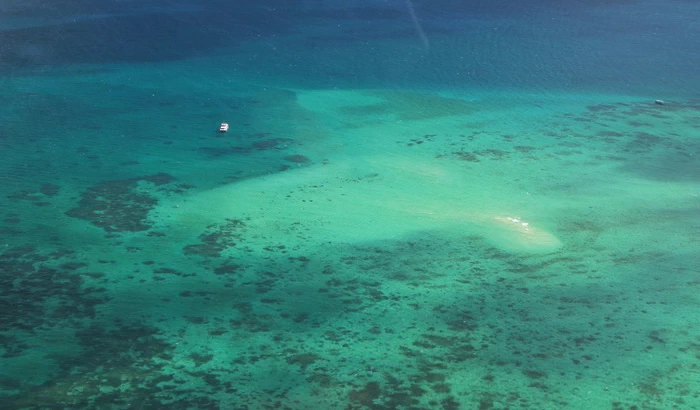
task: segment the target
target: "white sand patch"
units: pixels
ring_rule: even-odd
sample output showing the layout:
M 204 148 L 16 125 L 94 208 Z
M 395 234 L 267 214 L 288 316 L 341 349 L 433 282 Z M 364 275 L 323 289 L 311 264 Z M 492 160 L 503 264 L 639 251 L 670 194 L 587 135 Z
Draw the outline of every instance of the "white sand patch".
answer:
M 362 242 L 386 239 L 397 240 L 417 232 L 432 231 L 450 231 L 457 234 L 482 236 L 501 249 L 519 252 L 550 252 L 562 245 L 553 234 L 538 226 L 534 219 L 526 226 L 508 221 L 504 210 L 511 203 L 513 215 L 522 210 L 507 189 L 485 178 L 475 178 L 456 168 L 451 169 L 436 160 L 427 160 L 416 157 L 384 155 L 351 160 L 344 160 L 235 183 L 202 193 L 176 205 L 168 204 L 171 221 L 171 228 L 191 237 L 201 233 L 207 225 L 229 218 L 250 217 L 250 226 L 261 237 L 287 236 L 294 227 L 303 228 L 304 240 L 316 243 L 339 242 Z
M 504 248 L 512 250 L 539 251 L 552 251 L 557 249 L 562 246 L 561 242 L 554 234 L 515 217 L 507 217 L 497 216 L 493 219 L 500 224 L 501 229 L 493 228 L 494 232 L 490 239 L 494 240 L 500 236 L 500 246 Z

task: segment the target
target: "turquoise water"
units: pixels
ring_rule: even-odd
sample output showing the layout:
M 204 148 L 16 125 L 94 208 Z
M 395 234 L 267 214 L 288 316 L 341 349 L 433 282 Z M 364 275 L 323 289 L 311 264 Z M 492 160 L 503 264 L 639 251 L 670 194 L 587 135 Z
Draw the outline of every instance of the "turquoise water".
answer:
M 416 1 L 269 1 L 243 6 L 220 2 L 32 2 L 6 1 L 0 8 L 0 182 L 0 401 L 3 409 L 304 409 L 700 409 L 700 266 L 700 54 L 697 4 L 682 1 L 542 2 Z M 220 122 L 231 124 L 228 133 L 217 133 Z

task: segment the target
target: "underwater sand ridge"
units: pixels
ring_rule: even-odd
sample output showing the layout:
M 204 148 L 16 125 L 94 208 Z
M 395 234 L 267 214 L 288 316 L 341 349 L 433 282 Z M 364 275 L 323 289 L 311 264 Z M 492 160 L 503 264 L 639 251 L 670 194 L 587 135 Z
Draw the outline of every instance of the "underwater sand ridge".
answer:
M 258 224 L 257 229 L 273 234 L 297 222 L 312 229 L 313 233 L 307 238 L 315 242 L 364 242 L 382 239 L 399 239 L 413 232 L 429 230 L 442 230 L 486 237 L 496 247 L 515 252 L 551 252 L 562 246 L 561 241 L 552 233 L 541 227 L 534 221 L 520 220 L 517 210 L 506 213 L 507 204 L 515 202 L 506 188 L 475 180 L 435 161 L 397 155 L 383 155 L 370 157 L 335 160 L 326 165 L 316 165 L 267 176 L 237 182 L 189 197 L 187 201 L 177 205 L 168 204 L 172 227 L 177 230 L 199 232 L 202 225 L 228 218 L 246 216 Z

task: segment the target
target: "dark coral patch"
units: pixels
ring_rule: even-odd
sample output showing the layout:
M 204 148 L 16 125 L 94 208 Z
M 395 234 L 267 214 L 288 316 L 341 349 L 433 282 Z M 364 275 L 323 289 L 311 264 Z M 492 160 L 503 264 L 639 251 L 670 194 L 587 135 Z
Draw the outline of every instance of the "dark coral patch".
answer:
M 50 184 L 43 184 L 40 188 L 40 192 L 46 196 L 48 197 L 52 197 L 58 194 L 60 187 L 56 185 Z
M 460 151 L 458 152 L 453 152 L 453 154 L 458 157 L 459 160 L 470 162 L 480 162 L 479 158 L 475 154 L 471 152 Z
M 95 306 L 105 302 L 104 289 L 85 287 L 85 278 L 75 272 L 86 265 L 73 260 L 63 261 L 64 257 L 72 255 L 72 251 L 58 251 L 51 253 L 40 253 L 31 246 L 10 248 L 0 254 L 0 330 L 0 350 L 4 350 L 4 357 L 17 356 L 29 347 L 13 336 L 8 336 L 19 331 L 33 332 L 39 329 L 55 326 L 67 317 L 74 320 L 95 317 Z
M 243 266 L 238 264 L 230 263 L 223 265 L 215 269 L 215 273 L 218 275 L 221 275 L 234 273 L 243 268 Z
M 273 149 L 278 150 L 283 149 L 288 147 L 289 143 L 293 142 L 293 140 L 285 138 L 273 138 L 275 139 L 270 139 L 259 141 L 254 142 L 252 145 L 253 148 L 260 151 Z
M 305 164 L 311 162 L 311 160 L 307 157 L 303 155 L 297 154 L 293 155 L 284 157 L 284 160 L 295 163 L 300 164 Z
M 41 201 L 42 197 L 39 192 L 26 190 L 20 190 L 6 196 L 7 198 L 12 199 L 32 201 Z
M 382 393 L 380 386 L 378 382 L 370 382 L 365 385 L 365 387 L 359 390 L 352 390 L 348 395 L 348 399 L 353 403 L 372 408 L 374 404 L 374 401 L 380 397 Z
M 184 255 L 195 255 L 207 258 L 210 257 L 217 257 L 221 256 L 221 252 L 230 247 L 236 246 L 238 242 L 243 241 L 243 236 L 247 231 L 247 227 L 245 221 L 240 219 L 227 219 L 225 223 L 221 224 L 214 224 L 207 227 L 207 231 L 198 236 L 202 243 L 188 245 L 183 248 Z
M 173 358 L 173 345 L 167 343 L 156 328 L 138 325 L 121 325 L 108 329 L 94 324 L 77 331 L 75 336 L 82 350 L 80 355 L 74 358 L 62 357 L 52 357 L 62 361 L 62 366 L 55 378 L 46 383 L 28 388 L 16 395 L 4 397 L 2 408 L 96 408 L 129 407 L 130 403 L 139 403 L 144 408 L 219 408 L 218 403 L 203 397 L 181 397 L 173 394 L 171 385 L 185 383 L 180 375 L 167 374 L 166 363 Z M 204 364 L 209 357 L 194 353 L 189 357 L 197 364 Z M 204 379 L 204 375 L 192 374 Z
M 66 212 L 67 216 L 85 220 L 96 226 L 101 228 L 108 232 L 134 232 L 148 230 L 151 226 L 148 220 L 148 214 L 159 201 L 140 187 L 145 183 L 158 187 L 172 182 L 174 178 L 168 174 L 160 173 L 155 175 L 111 181 L 106 181 L 89 188 L 82 193 L 78 206 Z
M 314 353 L 298 353 L 300 354 L 295 354 L 287 357 L 286 360 L 288 364 L 294 364 L 299 365 L 304 371 L 308 366 L 313 365 L 317 361 L 321 359 L 321 357 Z

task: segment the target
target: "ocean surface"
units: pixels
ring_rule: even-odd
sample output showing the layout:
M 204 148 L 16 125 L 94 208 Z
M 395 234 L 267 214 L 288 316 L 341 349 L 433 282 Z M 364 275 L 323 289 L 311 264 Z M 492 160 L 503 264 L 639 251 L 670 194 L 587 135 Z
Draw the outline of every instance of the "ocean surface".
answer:
M 506 1 L 502 0 L 341 0 L 179 1 L 0 0 L 0 409 L 534 409 L 700 409 L 700 3 L 687 0 Z M 217 132 L 222 121 L 231 125 L 228 133 Z

